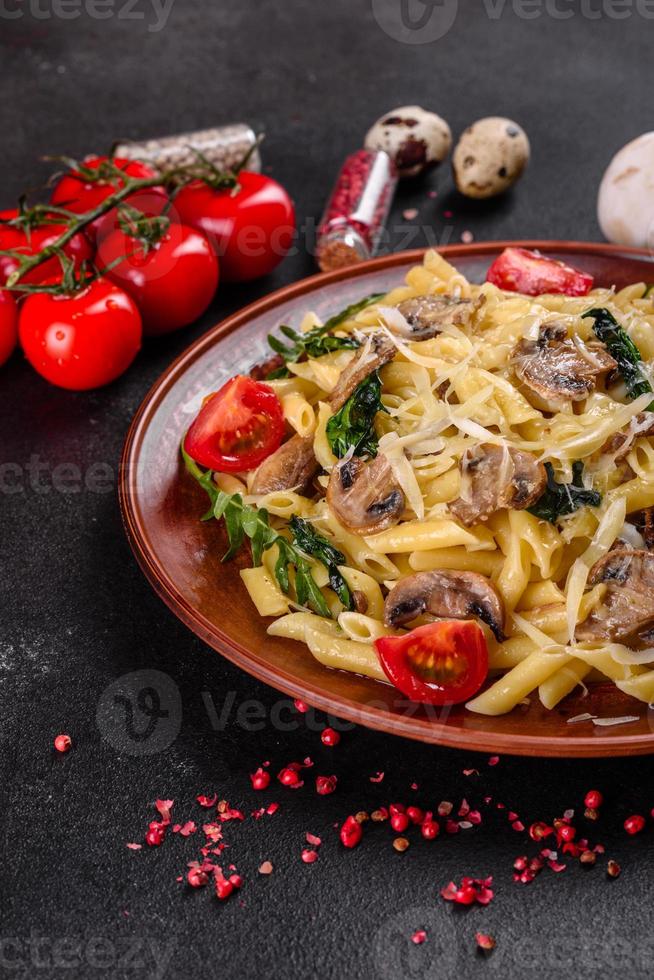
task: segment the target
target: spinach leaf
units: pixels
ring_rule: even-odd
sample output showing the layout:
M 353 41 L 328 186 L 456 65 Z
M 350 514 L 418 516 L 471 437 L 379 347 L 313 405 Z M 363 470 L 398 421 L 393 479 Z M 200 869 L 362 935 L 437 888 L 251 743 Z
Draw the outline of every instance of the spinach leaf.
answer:
M 352 447 L 355 456 L 369 455 L 374 458 L 378 453 L 378 440 L 374 428 L 374 420 L 378 411 L 386 411 L 381 401 L 381 381 L 376 369 L 360 383 L 339 411 L 328 420 L 326 427 L 327 440 L 335 456 L 342 459 Z
M 639 349 L 609 311 L 605 308 L 593 308 L 582 315 L 594 318 L 594 331 L 599 340 L 603 342 L 616 362 L 625 384 L 629 398 L 634 399 L 645 393 L 652 392 L 652 387 L 642 371 L 642 359 Z M 647 409 L 654 410 L 654 401 Z
M 302 605 L 307 605 L 320 615 L 329 618 L 331 612 L 319 587 L 313 578 L 310 564 L 303 553 L 305 549 L 295 545 L 270 525 L 269 515 L 265 508 L 258 509 L 245 504 L 239 494 L 229 494 L 217 488 L 211 471 L 202 469 L 186 452 L 182 444 L 181 450 L 186 470 L 207 493 L 210 499 L 210 509 L 203 519 L 215 518 L 224 521 L 228 539 L 228 549 L 221 561 L 227 561 L 234 557 L 240 549 L 246 537 L 250 540 L 254 566 L 261 565 L 263 552 L 277 544 L 279 554 L 273 571 L 283 593 L 289 594 L 290 584 L 288 569 L 289 565 L 295 566 L 295 589 L 298 601 Z M 335 555 L 344 560 L 344 556 L 334 549 Z M 323 539 L 329 548 L 329 542 Z
M 306 356 L 315 358 L 340 349 L 357 349 L 360 345 L 356 338 L 350 335 L 344 336 L 332 336 L 332 331 L 366 307 L 381 298 L 385 294 L 373 294 L 353 304 L 331 317 L 321 326 L 315 327 L 305 333 L 300 333 L 285 325 L 280 326 L 280 331 L 291 344 L 285 344 L 271 333 L 268 338 L 268 342 L 273 351 L 282 356 L 286 364 L 296 362 Z M 270 379 L 288 376 L 288 368 L 280 367 L 268 375 Z
M 337 567 L 346 563 L 346 559 L 342 552 L 335 548 L 327 538 L 320 534 L 310 522 L 294 515 L 290 521 L 290 527 L 295 545 L 303 552 L 319 560 L 328 569 L 330 585 L 346 609 L 354 609 L 354 604 L 350 590 L 347 583 Z
M 596 491 L 586 489 L 583 485 L 583 465 L 582 461 L 575 461 L 572 466 L 573 477 L 571 484 L 561 484 L 556 481 L 552 464 L 547 462 L 545 468 L 547 472 L 547 488 L 535 504 L 527 510 L 531 513 L 541 519 L 554 524 L 560 516 L 573 513 L 582 506 L 599 506 L 601 499 L 601 494 Z

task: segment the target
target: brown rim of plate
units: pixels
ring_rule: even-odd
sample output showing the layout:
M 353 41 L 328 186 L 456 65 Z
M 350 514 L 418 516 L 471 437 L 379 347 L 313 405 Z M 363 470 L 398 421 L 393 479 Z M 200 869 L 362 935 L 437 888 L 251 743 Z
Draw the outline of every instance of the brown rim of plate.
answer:
M 186 368 L 219 340 L 237 330 L 253 318 L 272 310 L 283 302 L 300 297 L 322 286 L 357 278 L 366 273 L 421 262 L 429 247 L 385 255 L 341 270 L 313 275 L 282 288 L 258 300 L 223 320 L 200 337 L 176 358 L 151 387 L 138 409 L 129 428 L 121 457 L 118 488 L 122 519 L 128 539 L 140 566 L 154 590 L 182 622 L 205 642 L 237 666 L 274 688 L 293 698 L 299 698 L 316 708 L 373 729 L 422 741 L 460 749 L 544 757 L 603 757 L 654 753 L 654 732 L 628 734 L 617 731 L 609 737 L 598 733 L 571 737 L 493 731 L 467 728 L 462 725 L 435 724 L 427 718 L 394 715 L 371 705 L 362 705 L 303 681 L 277 667 L 268 666 L 253 658 L 248 647 L 227 636 L 181 595 L 155 555 L 136 505 L 134 479 L 139 453 L 152 413 Z M 455 264 L 457 257 L 487 256 L 498 253 L 507 247 L 521 247 L 570 256 L 581 255 L 654 261 L 652 254 L 646 250 L 603 243 L 528 240 L 524 241 L 493 241 L 440 247 L 437 251 Z

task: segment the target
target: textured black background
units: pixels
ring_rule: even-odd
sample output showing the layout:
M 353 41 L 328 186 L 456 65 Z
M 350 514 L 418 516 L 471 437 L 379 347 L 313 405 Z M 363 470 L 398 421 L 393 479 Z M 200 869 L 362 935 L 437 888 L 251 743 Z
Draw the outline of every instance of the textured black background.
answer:
M 123 538 L 115 491 L 66 493 L 53 489 L 53 468 L 64 461 L 82 469 L 101 462 L 116 476 L 119 453 L 130 419 L 148 387 L 176 354 L 217 319 L 258 296 L 314 270 L 303 248 L 266 281 L 221 291 L 200 325 L 145 349 L 127 374 L 107 390 L 74 395 L 46 386 L 17 355 L 0 373 L 1 461 L 19 464 L 1 496 L 0 807 L 4 855 L 0 864 L 1 975 L 24 977 L 358 977 L 645 977 L 651 975 L 651 834 L 627 839 L 620 827 L 626 814 L 650 806 L 651 761 L 565 762 L 509 759 L 490 769 L 485 758 L 409 743 L 359 729 L 346 732 L 339 748 L 329 751 L 296 715 L 286 732 L 269 715 L 280 707 L 279 695 L 237 671 L 188 633 L 150 591 Z M 556 8 L 461 2 L 452 30 L 432 44 L 406 44 L 382 32 L 368 0 L 175 0 L 169 21 L 157 32 L 149 0 L 138 0 L 129 17 L 92 18 L 42 17 L 50 8 L 8 0 L 0 13 L 3 204 L 43 179 L 42 153 L 98 151 L 120 136 L 151 136 L 242 118 L 266 129 L 265 164 L 293 192 L 301 221 L 317 217 L 341 157 L 359 144 L 370 121 L 393 106 L 417 101 L 442 113 L 457 133 L 475 117 L 506 113 L 524 125 L 532 142 L 533 162 L 517 190 L 499 202 L 474 206 L 454 197 L 446 169 L 401 196 L 394 216 L 393 248 L 425 243 L 421 222 L 438 241 L 456 240 L 469 228 L 477 239 L 522 237 L 598 239 L 594 198 L 602 171 L 615 149 L 647 127 L 651 114 L 651 23 L 633 8 L 588 0 L 585 11 L 561 0 Z M 354 853 L 339 848 L 333 825 L 348 813 L 397 798 L 428 803 L 491 794 L 517 810 L 526 822 L 577 807 L 590 786 L 602 788 L 608 800 L 597 833 L 624 867 L 619 882 L 574 866 L 559 876 L 547 871 L 528 888 L 511 882 L 512 859 L 527 846 L 492 809 L 481 828 L 395 854 L 387 827 L 375 829 Z M 219 904 L 208 891 L 189 894 L 175 879 L 196 852 L 193 841 L 173 837 L 161 848 L 131 852 L 124 842 L 141 839 L 156 797 L 174 797 L 178 817 L 201 817 L 194 794 L 214 790 L 249 812 L 260 802 L 246 775 L 267 758 L 273 768 L 311 754 L 314 772 L 339 774 L 338 792 L 318 798 L 310 780 L 297 794 L 274 787 L 262 797 L 282 803 L 276 816 L 227 826 L 228 854 L 248 881 L 239 899 Z M 119 716 L 95 724 L 102 692 L 118 677 L 136 670 L 162 670 L 181 697 L 169 723 L 180 735 L 162 752 L 138 757 Z M 436 896 L 451 876 L 493 873 L 498 893 L 491 907 L 460 914 Z M 324 837 L 319 863 L 307 867 L 298 859 L 306 830 Z M 499 948 L 486 962 L 475 955 L 475 930 L 494 932 Z M 266 720 L 250 731 L 236 709 L 250 698 L 260 704 Z M 62 729 L 72 734 L 76 747 L 67 757 L 54 757 L 51 738 Z M 276 865 L 270 879 L 255 874 L 264 858 Z M 415 948 L 408 937 L 423 926 L 429 941 Z M 26 468 L 35 454 L 44 467 L 36 479 Z M 419 207 L 418 221 L 402 220 L 407 206 Z M 379 769 L 387 773 L 380 786 L 367 781 Z M 479 766 L 480 777 L 461 774 L 468 766 Z

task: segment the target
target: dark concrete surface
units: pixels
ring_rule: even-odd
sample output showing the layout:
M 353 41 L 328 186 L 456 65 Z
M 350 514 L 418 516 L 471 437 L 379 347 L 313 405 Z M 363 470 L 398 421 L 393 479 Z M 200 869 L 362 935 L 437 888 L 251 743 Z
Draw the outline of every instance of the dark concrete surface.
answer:
M 0 373 L 0 457 L 14 465 L 0 495 L 0 815 L 3 855 L 0 865 L 0 975 L 10 977 L 140 978 L 241 977 L 291 978 L 649 977 L 652 963 L 651 900 L 652 832 L 628 839 L 620 827 L 626 814 L 652 806 L 649 759 L 588 762 L 504 759 L 490 769 L 485 758 L 406 742 L 360 729 L 345 731 L 340 747 L 329 750 L 274 691 L 251 680 L 190 635 L 149 589 L 123 537 L 115 490 L 120 449 L 132 415 L 152 382 L 176 354 L 218 319 L 260 295 L 314 271 L 301 237 L 299 247 L 266 282 L 220 290 L 214 306 L 195 327 L 145 348 L 126 376 L 105 390 L 76 395 L 49 387 L 16 355 Z M 506 114 L 523 124 L 532 142 L 533 161 L 523 181 L 502 200 L 474 206 L 455 197 L 447 168 L 400 194 L 392 221 L 392 248 L 458 239 L 467 228 L 478 238 L 599 239 L 594 200 L 600 175 L 615 149 L 650 126 L 652 23 L 642 6 L 607 2 L 529 4 L 443 0 L 424 30 L 438 32 L 454 17 L 450 31 L 426 44 L 401 29 L 390 0 L 175 0 L 165 25 L 148 1 L 54 5 L 48 0 L 5 0 L 0 15 L 3 207 L 45 178 L 42 154 L 101 151 L 117 137 L 158 135 L 242 118 L 266 130 L 265 165 L 292 192 L 302 226 L 316 220 L 341 158 L 358 145 L 371 120 L 395 105 L 418 102 L 441 112 L 456 133 L 481 115 Z M 428 805 L 466 795 L 476 805 L 487 793 L 518 811 L 526 823 L 577 807 L 589 787 L 602 788 L 607 800 L 602 821 L 590 831 L 624 867 L 621 879 L 609 882 L 602 866 L 544 873 L 529 887 L 511 881 L 513 859 L 528 848 L 523 837 L 508 828 L 505 813 L 490 808 L 481 827 L 430 844 L 416 840 L 403 856 L 391 849 L 389 828 L 376 828 L 354 853 L 341 850 L 332 825 L 349 813 L 397 799 Z M 226 825 L 227 856 L 247 880 L 240 897 L 221 904 L 207 891 L 192 893 L 174 879 L 197 852 L 193 839 L 170 838 L 162 848 L 130 852 L 124 842 L 142 839 L 156 797 L 175 798 L 177 818 L 203 820 L 194 795 L 214 791 L 245 810 L 248 820 Z M 123 714 L 102 714 L 117 679 L 139 670 L 134 686 L 154 684 L 171 713 L 147 742 L 131 741 Z M 337 773 L 339 790 L 328 798 L 315 795 L 310 774 L 303 790 L 253 793 L 247 775 L 269 758 L 272 771 L 310 754 L 316 764 L 311 773 Z M 438 898 L 439 887 L 465 874 L 495 876 L 495 902 L 461 914 Z M 306 866 L 298 858 L 307 830 L 324 837 L 319 862 Z M 494 933 L 498 949 L 486 960 L 475 953 L 474 932 Z M 70 731 L 76 746 L 66 758 L 53 756 L 52 737 Z M 281 803 L 279 813 L 256 822 L 249 816 L 261 798 Z M 264 717 L 253 725 L 238 707 L 253 700 Z M 81 479 L 61 483 L 61 463 L 73 464 Z M 102 463 L 103 493 L 84 482 Z M 414 947 L 409 936 L 420 927 L 428 931 L 427 943 Z M 276 867 L 269 879 L 256 874 L 266 858 Z M 408 206 L 420 209 L 415 222 L 401 217 Z M 387 773 L 381 785 L 367 780 L 378 769 Z

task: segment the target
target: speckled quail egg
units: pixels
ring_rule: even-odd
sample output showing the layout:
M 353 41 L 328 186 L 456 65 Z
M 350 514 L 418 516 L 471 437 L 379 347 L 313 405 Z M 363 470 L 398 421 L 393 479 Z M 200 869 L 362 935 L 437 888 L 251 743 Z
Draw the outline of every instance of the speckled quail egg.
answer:
M 530 152 L 529 141 L 523 129 L 510 119 L 502 117 L 486 117 L 475 122 L 463 132 L 455 148 L 452 161 L 454 177 L 458 190 L 467 197 L 480 199 L 495 196 L 505 191 L 519 179 L 529 160 Z
M 654 132 L 648 132 L 631 141 L 616 153 L 605 172 L 600 185 L 597 204 L 597 215 L 602 232 L 608 240 L 617 244 L 651 248 L 654 243 Z
M 385 150 L 393 161 L 401 177 L 414 177 L 440 163 L 448 154 L 452 144 L 451 130 L 446 121 L 436 114 L 417 106 L 405 106 L 394 109 L 378 119 L 367 133 L 364 144 L 367 150 Z

